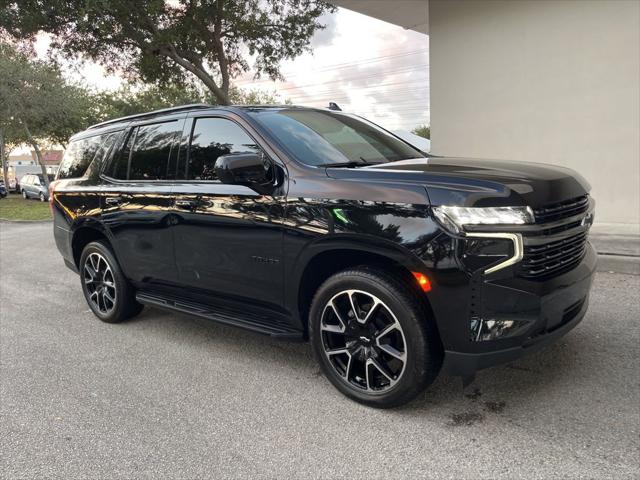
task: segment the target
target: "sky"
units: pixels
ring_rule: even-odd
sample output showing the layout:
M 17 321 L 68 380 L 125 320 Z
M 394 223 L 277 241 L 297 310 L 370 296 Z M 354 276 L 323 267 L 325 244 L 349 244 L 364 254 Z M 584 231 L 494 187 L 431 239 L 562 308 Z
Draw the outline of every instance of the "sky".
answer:
M 281 100 L 289 99 L 294 104 L 326 108 L 331 100 L 338 104 L 343 110 L 363 116 L 387 128 L 410 130 L 421 124 L 429 124 L 429 93 L 428 36 L 341 8 L 336 13 L 324 16 L 321 20 L 328 28 L 316 33 L 311 42 L 312 52 L 281 63 L 281 70 L 285 78 L 284 82 L 274 82 L 264 79 L 254 80 L 252 71 L 235 80 L 235 85 L 245 89 L 259 89 L 278 93 Z M 107 75 L 101 66 L 89 62 L 82 66 L 67 67 L 67 75 L 98 89 L 117 89 L 124 81 L 117 76 Z M 40 35 L 36 47 L 39 55 L 45 56 L 50 42 L 46 35 Z

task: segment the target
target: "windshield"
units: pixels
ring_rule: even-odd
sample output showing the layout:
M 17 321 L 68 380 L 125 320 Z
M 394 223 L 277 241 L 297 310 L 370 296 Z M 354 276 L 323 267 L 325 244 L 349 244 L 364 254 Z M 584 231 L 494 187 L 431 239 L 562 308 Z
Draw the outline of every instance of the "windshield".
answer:
M 308 165 L 319 166 L 329 166 L 333 164 L 383 163 L 426 156 L 421 151 L 407 144 L 376 126 L 370 123 L 339 112 L 308 110 L 256 110 L 248 112 L 251 116 L 273 134 L 280 143 L 299 161 Z

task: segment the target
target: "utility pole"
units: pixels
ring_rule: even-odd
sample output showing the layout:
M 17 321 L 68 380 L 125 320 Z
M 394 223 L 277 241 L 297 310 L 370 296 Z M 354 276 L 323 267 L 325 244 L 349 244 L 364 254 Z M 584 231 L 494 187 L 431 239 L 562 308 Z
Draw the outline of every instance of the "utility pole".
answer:
M 0 129 L 0 161 L 2 162 L 3 180 L 5 184 L 5 188 L 6 188 L 8 193 L 9 186 L 8 183 L 8 169 L 7 160 L 5 156 L 4 129 Z

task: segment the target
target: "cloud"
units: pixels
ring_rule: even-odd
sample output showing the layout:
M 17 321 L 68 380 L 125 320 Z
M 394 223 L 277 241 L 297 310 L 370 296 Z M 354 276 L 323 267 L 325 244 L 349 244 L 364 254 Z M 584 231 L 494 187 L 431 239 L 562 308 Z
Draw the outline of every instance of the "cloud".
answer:
M 326 46 L 331 45 L 336 35 L 337 20 L 335 15 L 329 13 L 327 14 L 323 14 L 319 19 L 319 23 L 326 26 L 325 28 L 317 31 L 311 40 L 311 47 L 314 49 Z
M 254 87 L 261 88 L 268 85 L 297 104 L 324 107 L 331 101 L 338 103 L 344 110 L 359 114 L 390 128 L 412 129 L 416 125 L 429 122 L 428 37 L 348 10 L 340 9 L 333 17 L 330 34 L 319 39 L 313 38 L 314 52 L 283 63 L 282 70 L 287 81 L 275 83 L 266 82 L 252 83 Z

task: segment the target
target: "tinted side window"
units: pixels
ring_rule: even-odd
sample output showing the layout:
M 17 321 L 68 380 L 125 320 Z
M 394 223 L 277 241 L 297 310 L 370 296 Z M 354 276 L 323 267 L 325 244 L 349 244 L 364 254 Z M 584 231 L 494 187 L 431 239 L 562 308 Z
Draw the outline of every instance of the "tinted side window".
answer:
M 100 145 L 84 175 L 90 178 L 97 177 L 100 173 L 102 165 L 106 160 L 114 145 L 119 136 L 121 135 L 122 131 L 116 132 L 104 135 Z
M 132 145 L 137 131 L 137 127 L 130 130 L 124 144 L 114 160 L 112 166 L 107 174 L 113 178 L 118 179 L 127 180 L 128 164 Z
M 64 155 L 58 174 L 58 179 L 83 177 L 87 171 L 102 143 L 107 135 L 101 135 L 74 141 L 70 143 Z
M 195 120 L 190 146 L 187 167 L 187 179 L 198 180 L 217 180 L 214 170 L 215 162 L 219 156 L 234 153 L 260 153 L 260 148 L 256 143 L 240 126 L 229 120 L 218 118 L 200 118 Z
M 169 174 L 169 160 L 173 146 L 175 145 L 177 136 L 181 131 L 179 122 L 174 121 L 158 124 L 146 125 L 138 127 L 133 145 L 130 162 L 129 179 L 136 180 L 162 180 L 175 177 Z

